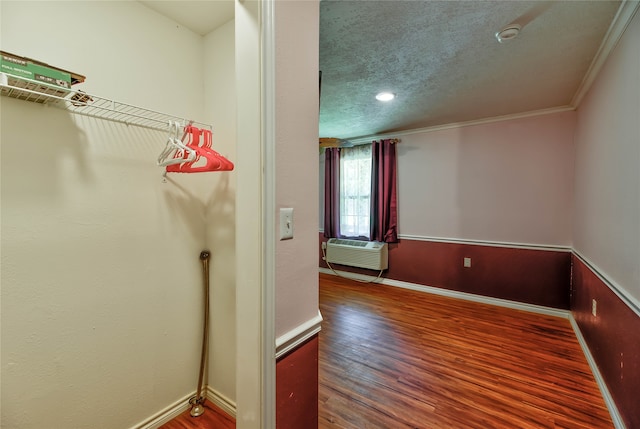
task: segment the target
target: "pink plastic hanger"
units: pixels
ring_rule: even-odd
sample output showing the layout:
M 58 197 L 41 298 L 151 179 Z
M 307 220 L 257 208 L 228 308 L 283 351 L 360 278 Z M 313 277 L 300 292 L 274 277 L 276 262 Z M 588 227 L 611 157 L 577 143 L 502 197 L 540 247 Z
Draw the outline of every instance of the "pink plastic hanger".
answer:
M 185 137 L 189 138 L 185 146 L 196 153 L 195 159 L 190 160 L 183 154 L 176 152 L 175 158 L 182 157 L 185 161 L 167 166 L 167 172 L 191 173 L 215 171 L 231 171 L 234 167 L 233 163 L 215 151 L 211 148 L 212 134 L 210 130 L 202 130 L 189 124 L 185 129 Z M 200 138 L 201 134 L 203 136 L 202 145 Z
M 203 140 L 202 147 L 209 151 L 212 155 L 220 160 L 222 164 L 222 171 L 230 171 L 234 169 L 234 164 L 224 156 L 220 154 L 216 151 L 212 149 L 212 132 L 209 130 L 202 130 L 202 134 Z

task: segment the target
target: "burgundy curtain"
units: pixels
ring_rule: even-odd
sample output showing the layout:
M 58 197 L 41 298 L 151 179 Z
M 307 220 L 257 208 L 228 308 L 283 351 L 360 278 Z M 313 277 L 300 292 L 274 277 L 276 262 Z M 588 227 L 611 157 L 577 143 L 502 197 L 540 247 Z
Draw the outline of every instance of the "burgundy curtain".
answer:
M 370 240 L 388 242 L 397 242 L 397 203 L 396 180 L 396 146 L 389 140 L 383 140 L 380 142 L 375 141 L 372 143 L 371 210 L 370 224 L 371 234 Z
M 325 184 L 324 207 L 324 238 L 340 237 L 340 152 L 339 148 L 325 148 Z

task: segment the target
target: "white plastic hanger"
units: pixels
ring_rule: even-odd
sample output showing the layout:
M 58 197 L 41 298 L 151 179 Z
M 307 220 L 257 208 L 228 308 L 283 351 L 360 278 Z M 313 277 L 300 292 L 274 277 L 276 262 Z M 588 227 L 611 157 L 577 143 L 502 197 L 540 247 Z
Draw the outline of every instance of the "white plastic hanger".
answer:
M 178 136 L 179 131 L 182 127 L 180 123 L 176 121 L 169 121 L 169 133 L 166 145 L 164 149 L 160 154 L 157 160 L 157 165 L 165 167 L 169 165 L 185 163 L 194 161 L 196 158 L 196 154 L 195 150 L 185 145 Z

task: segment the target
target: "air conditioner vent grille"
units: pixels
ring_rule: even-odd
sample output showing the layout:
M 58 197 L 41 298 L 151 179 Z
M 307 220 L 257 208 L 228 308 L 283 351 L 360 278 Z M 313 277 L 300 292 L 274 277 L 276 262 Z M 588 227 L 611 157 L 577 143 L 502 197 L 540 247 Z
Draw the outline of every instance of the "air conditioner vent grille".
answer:
M 332 263 L 375 270 L 386 270 L 388 267 L 388 243 L 332 238 L 327 241 L 326 256 L 327 263 Z
M 359 247 L 366 247 L 368 243 L 369 242 L 355 240 L 339 239 L 334 239 L 333 243 L 341 245 L 345 245 Z

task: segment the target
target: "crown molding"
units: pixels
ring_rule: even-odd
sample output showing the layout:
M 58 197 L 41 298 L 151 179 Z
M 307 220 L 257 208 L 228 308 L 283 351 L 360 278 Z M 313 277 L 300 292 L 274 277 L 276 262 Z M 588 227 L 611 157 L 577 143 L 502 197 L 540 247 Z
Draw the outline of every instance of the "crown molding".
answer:
M 577 108 L 580 103 L 593 84 L 599 72 L 609 56 L 613 51 L 629 24 L 640 7 L 640 1 L 636 0 L 623 0 L 623 1 L 606 34 L 599 48 L 570 104 L 572 107 Z
M 397 138 L 414 134 L 427 133 L 438 131 L 493 123 L 518 119 L 545 115 L 576 110 L 571 106 L 557 107 L 513 114 L 461 122 L 451 123 L 421 128 L 412 129 L 386 133 L 376 134 L 354 138 L 349 138 L 349 141 L 355 145 L 371 143 L 374 140 L 390 138 Z

